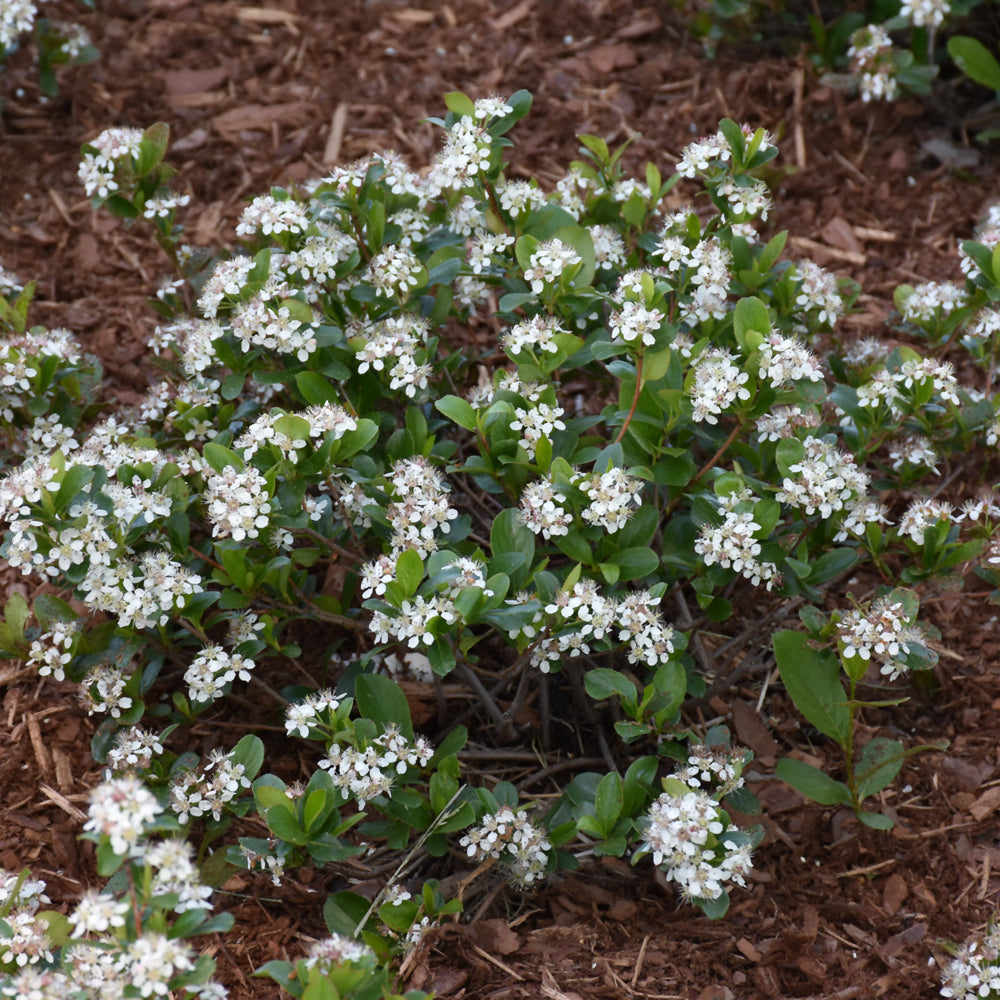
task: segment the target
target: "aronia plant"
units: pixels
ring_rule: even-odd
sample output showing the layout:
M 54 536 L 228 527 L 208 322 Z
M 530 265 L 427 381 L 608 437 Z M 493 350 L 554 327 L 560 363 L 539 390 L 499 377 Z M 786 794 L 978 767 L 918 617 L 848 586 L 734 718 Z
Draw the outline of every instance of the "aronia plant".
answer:
M 324 902 L 329 937 L 260 970 L 297 997 L 395 996 L 394 959 L 462 908 L 427 871 L 432 858 L 465 867 L 465 887 L 494 869 L 522 892 L 602 854 L 657 866 L 685 899 L 721 917 L 733 888 L 747 885 L 761 831 L 736 822 L 757 808 L 742 776 L 751 758 L 716 720 L 696 727 L 684 704 L 703 703 L 753 666 L 725 654 L 766 655 L 771 637 L 786 688 L 805 717 L 842 751 L 841 778 L 787 760 L 780 774 L 819 801 L 847 805 L 872 827 L 892 822 L 863 804 L 890 783 L 913 748 L 878 736 L 859 746 L 866 690 L 932 667 L 931 628 L 918 620 L 917 586 L 950 581 L 970 564 L 997 586 L 999 506 L 987 492 L 956 507 L 931 493 L 940 463 L 998 435 L 990 336 L 1000 290 L 992 228 L 964 246 L 965 286 L 904 289 L 901 315 L 922 348 L 840 340 L 836 327 L 857 291 L 808 261 L 784 259 L 785 235 L 763 236 L 772 197 L 759 172 L 779 152 L 767 132 L 729 122 L 687 147 L 669 180 L 651 163 L 639 180 L 624 174 L 622 154 L 592 135 L 553 192 L 506 173 L 507 133 L 531 106 L 525 91 L 504 99 L 448 95 L 441 152 L 422 174 L 391 151 L 251 200 L 237 225 L 238 249 L 211 258 L 182 244 L 165 127 L 109 130 L 85 145 L 80 177 L 95 205 L 151 230 L 176 269 L 152 302 L 163 320 L 151 345 L 164 377 L 131 409 L 94 406 L 100 370 L 68 332 L 27 326 L 32 287 L 4 273 L 0 385 L 7 463 L 0 487 L 7 564 L 47 587 L 33 602 L 11 595 L 0 630 L 0 649 L 54 680 L 75 682 L 97 725 L 92 754 L 106 770 L 83 825 L 108 886 L 83 898 L 67 917 L 44 908 L 44 886 L 26 872 L 4 875 L 0 988 L 8 995 L 224 996 L 196 936 L 228 928 L 220 886 L 240 870 L 277 883 L 290 868 L 369 864 L 381 883 L 373 898 L 345 889 Z M 535 796 L 532 781 L 484 783 L 469 773 L 468 722 L 479 747 L 514 741 L 533 717 L 537 752 L 595 744 L 601 756 L 538 773 L 559 791 Z M 310 769 L 284 778 L 266 770 L 277 727 Z M 961 386 L 945 354 L 964 346 L 988 374 L 983 387 Z M 414 690 L 437 707 L 436 725 L 413 723 Z M 796 607 L 809 631 L 780 630 Z M 215 736 L 194 745 L 186 735 L 195 723 Z M 720 646 L 719 634 L 750 618 L 750 626 Z

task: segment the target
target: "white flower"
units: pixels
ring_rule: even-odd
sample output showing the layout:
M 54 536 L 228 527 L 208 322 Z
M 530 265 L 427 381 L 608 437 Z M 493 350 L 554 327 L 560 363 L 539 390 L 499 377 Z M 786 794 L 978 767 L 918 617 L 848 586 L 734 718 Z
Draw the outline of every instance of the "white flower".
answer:
M 213 537 L 230 537 L 237 541 L 258 538 L 261 529 L 268 527 L 271 509 L 266 481 L 261 473 L 251 465 L 239 470 L 232 466 L 226 466 L 221 473 L 211 476 L 207 481 L 205 495 L 206 513 L 213 526 Z
M 83 828 L 109 838 L 112 850 L 118 855 L 128 855 L 138 843 L 144 833 L 145 825 L 155 819 L 161 811 L 155 796 L 136 777 L 124 776 L 97 786 L 91 793 L 91 802 L 88 813 L 89 817 Z
M 738 400 L 748 400 L 751 394 L 745 385 L 750 375 L 737 366 L 735 356 L 729 351 L 713 347 L 700 356 L 693 365 L 694 378 L 690 390 L 692 401 L 692 416 L 695 421 L 718 424 L 718 417 Z
M 641 505 L 642 481 L 630 472 L 619 468 L 612 468 L 602 474 L 593 474 L 580 480 L 579 487 L 591 501 L 582 513 L 583 519 L 589 524 L 601 526 L 611 534 L 625 527 L 636 506 Z
M 534 293 L 539 295 L 544 291 L 546 284 L 553 285 L 558 283 L 564 271 L 581 263 L 582 259 L 574 248 L 558 239 L 541 242 L 529 259 L 529 267 L 524 273 L 525 280 L 529 282 Z

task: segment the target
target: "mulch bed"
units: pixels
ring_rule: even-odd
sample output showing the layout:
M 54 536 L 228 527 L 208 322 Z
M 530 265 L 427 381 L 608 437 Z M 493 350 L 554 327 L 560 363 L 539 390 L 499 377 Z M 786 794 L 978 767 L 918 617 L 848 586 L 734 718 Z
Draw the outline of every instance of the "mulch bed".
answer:
M 192 244 L 217 248 L 234 240 L 234 222 L 248 198 L 275 185 L 304 180 L 371 151 L 394 147 L 419 166 L 434 152 L 435 129 L 421 120 L 442 111 L 444 94 L 457 88 L 477 96 L 526 88 L 536 96 L 533 111 L 514 133 L 514 172 L 552 183 L 577 154 L 576 133 L 591 132 L 618 144 L 638 134 L 625 159 L 637 170 L 650 158 L 667 174 L 682 147 L 726 116 L 771 128 L 783 148 L 771 179 L 776 204 L 768 225 L 791 230 L 790 251 L 862 282 L 861 312 L 844 324 L 845 336 L 894 337 L 886 325 L 896 284 L 960 276 L 955 247 L 1000 192 L 995 152 L 961 144 L 962 88 L 945 83 L 930 102 L 868 107 L 825 84 L 803 59 L 756 45 L 708 58 L 668 3 L 640 7 L 619 0 L 398 2 L 391 0 L 275 0 L 265 9 L 229 0 L 107 0 L 96 13 L 62 12 L 85 23 L 102 55 L 97 63 L 63 72 L 57 99 L 40 98 L 28 50 L 14 53 L 0 79 L 5 105 L 0 127 L 0 264 L 39 285 L 33 322 L 70 328 L 105 365 L 109 396 L 131 403 L 157 375 L 146 346 L 157 320 L 147 303 L 164 268 L 148 235 L 91 209 L 76 178 L 80 144 L 108 126 L 171 123 L 171 160 L 193 200 L 182 219 Z M 802 730 L 776 678 L 762 699 L 760 677 L 750 678 L 704 707 L 702 721 L 721 716 L 756 753 L 753 786 L 764 803 L 766 832 L 749 892 L 736 892 L 728 918 L 712 924 L 652 878 L 649 868 L 611 859 L 524 896 L 484 880 L 465 901 L 474 922 L 436 930 L 407 964 L 407 984 L 453 998 L 749 1000 L 792 997 L 917 999 L 937 996 L 941 940 L 961 941 L 994 913 L 1000 885 L 998 735 L 1000 625 L 986 599 L 926 592 L 925 616 L 943 631 L 937 692 L 871 722 L 913 743 L 950 739 L 948 751 L 912 759 L 881 801 L 898 819 L 891 834 L 865 830 L 848 814 L 812 804 L 769 775 L 777 757 L 795 748 L 823 760 L 829 750 Z M 68 685 L 45 683 L 11 664 L 2 672 L 0 866 L 32 868 L 56 903 L 68 905 L 95 879 L 91 846 L 77 841 L 90 789 L 101 777 L 87 750 L 94 727 Z M 248 978 L 263 961 L 299 956 L 307 939 L 322 936 L 321 901 L 364 872 L 299 870 L 280 888 L 248 876 L 216 901 L 237 916 L 236 929 L 214 943 L 220 978 L 238 999 L 275 996 L 274 983 Z

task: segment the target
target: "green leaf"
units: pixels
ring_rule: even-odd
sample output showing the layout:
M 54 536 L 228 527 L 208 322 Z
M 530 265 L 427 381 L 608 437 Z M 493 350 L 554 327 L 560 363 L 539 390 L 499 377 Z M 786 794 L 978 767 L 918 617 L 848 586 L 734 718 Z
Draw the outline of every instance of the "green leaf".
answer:
M 595 810 L 602 836 L 606 837 L 610 835 L 621 813 L 623 805 L 623 793 L 622 780 L 618 774 L 611 772 L 603 777 L 597 787 L 595 798 Z
M 54 501 L 57 511 L 67 506 L 85 484 L 90 481 L 93 473 L 93 468 L 83 465 L 72 465 L 64 474 L 59 489 L 55 496 Z
M 309 837 L 299 824 L 296 818 L 281 806 L 270 808 L 265 815 L 267 824 L 272 833 L 279 838 L 292 844 L 303 845 L 308 842 Z
M 728 892 L 723 890 L 718 898 L 712 899 L 697 898 L 692 900 L 703 912 L 708 919 L 715 920 L 722 919 L 727 913 L 730 903 L 730 898 Z
M 311 428 L 309 421 L 302 417 L 291 414 L 287 414 L 275 420 L 273 426 L 278 433 L 286 436 L 292 441 L 309 441 Z
M 626 701 L 634 703 L 637 698 L 637 688 L 633 681 L 623 674 L 609 668 L 597 668 L 587 672 L 584 678 L 584 684 L 588 694 L 596 700 L 603 700 L 618 694 Z
M 853 567 L 858 561 L 858 554 L 854 549 L 840 548 L 827 551 L 814 562 L 808 576 L 808 581 L 813 584 L 820 584 L 825 583 Z
M 881 813 L 862 811 L 858 811 L 856 815 L 859 821 L 863 824 L 871 828 L 881 830 L 890 830 L 894 825 L 893 819 Z
M 477 427 L 477 422 L 475 410 L 466 400 L 454 395 L 447 395 L 435 401 L 435 408 L 454 423 L 467 430 L 475 431 Z
M 295 377 L 296 385 L 304 400 L 309 404 L 320 405 L 327 402 L 338 403 L 339 398 L 331 383 L 320 375 L 310 371 L 299 372 Z
M 203 456 L 214 471 L 221 474 L 229 466 L 239 470 L 243 468 L 244 464 L 243 459 L 233 451 L 218 444 L 210 442 L 203 447 Z
M 419 555 L 414 549 L 408 549 L 401 553 L 397 560 L 395 569 L 396 581 L 400 585 L 404 598 L 408 598 L 415 594 L 424 575 L 424 565 Z
M 465 94 L 459 91 L 454 91 L 448 93 L 445 97 L 445 103 L 448 110 L 459 116 L 468 117 L 474 117 L 475 110 L 473 101 Z
M 342 891 L 328 897 L 323 909 L 324 920 L 328 929 L 332 933 L 341 934 L 353 938 L 358 925 L 362 921 L 370 906 L 369 900 L 359 894 L 348 891 Z
M 775 771 L 775 775 L 814 801 L 824 805 L 851 804 L 851 795 L 848 787 L 815 767 L 797 759 L 786 757 L 778 761 Z
M 621 550 L 608 560 L 619 567 L 619 578 L 622 582 L 634 580 L 644 577 L 656 572 L 660 563 L 660 559 L 656 552 L 646 547 L 634 547 Z
M 170 129 L 168 124 L 159 122 L 150 126 L 143 132 L 139 155 L 137 159 L 137 173 L 142 176 L 148 173 L 161 162 L 169 145 Z
M 818 650 L 810 647 L 810 638 L 807 634 L 786 629 L 773 637 L 773 645 L 782 680 L 795 705 L 810 723 L 826 735 L 836 740 L 843 748 L 850 737 L 851 715 L 845 692 L 840 681 L 840 665 L 837 656 L 831 650 Z
M 864 747 L 856 764 L 855 773 L 858 780 L 858 797 L 862 800 L 880 791 L 889 785 L 899 773 L 906 755 L 904 746 L 901 742 L 883 737 L 875 737 Z
M 412 740 L 413 730 L 409 706 L 405 695 L 399 685 L 388 677 L 381 675 L 363 673 L 358 675 L 355 682 L 355 697 L 359 713 L 383 727 L 398 726 L 403 735 Z
M 232 756 L 235 763 L 243 764 L 245 776 L 251 780 L 255 778 L 263 762 L 265 750 L 263 742 L 256 736 L 250 734 L 243 737 L 234 748 Z
M 1000 64 L 990 51 L 978 39 L 968 36 L 955 35 L 948 40 L 947 47 L 950 55 L 960 70 L 976 82 L 995 90 L 1000 90 Z
M 767 308 L 757 297 L 747 297 L 740 300 L 737 304 L 734 311 L 734 332 L 738 343 L 743 351 L 749 353 L 757 347 L 759 342 L 755 342 L 749 335 L 753 333 L 765 335 L 771 330 L 771 324 Z

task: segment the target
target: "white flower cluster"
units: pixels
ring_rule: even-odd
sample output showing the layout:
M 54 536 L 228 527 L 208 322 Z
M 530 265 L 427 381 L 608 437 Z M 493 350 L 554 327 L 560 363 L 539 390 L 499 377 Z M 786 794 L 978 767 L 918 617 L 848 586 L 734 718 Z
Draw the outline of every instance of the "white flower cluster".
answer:
M 418 390 L 426 390 L 431 369 L 427 363 L 417 363 L 416 354 L 424 347 L 429 328 L 427 321 L 410 313 L 383 318 L 374 322 L 352 322 L 347 332 L 359 361 L 358 371 L 362 375 L 370 369 L 378 372 L 387 371 L 390 381 L 390 388 L 394 390 L 403 389 L 408 397 L 413 398 Z
M 129 856 L 144 836 L 146 825 L 153 822 L 160 814 L 161 809 L 155 796 L 136 776 L 122 776 L 98 785 L 91 793 L 87 820 L 82 828 L 108 838 L 111 848 L 117 856 Z
M 396 298 L 404 301 L 408 298 L 410 291 L 418 285 L 423 265 L 414 252 L 405 246 L 390 244 L 373 256 L 365 274 L 366 279 L 373 285 L 377 297 Z
M 518 519 L 536 535 L 540 534 L 546 540 L 567 534 L 573 522 L 572 514 L 563 506 L 567 498 L 564 492 L 548 479 L 542 479 L 526 484 L 522 492 L 518 512 Z
M 89 552 L 90 566 L 81 586 L 85 592 L 83 599 L 88 606 L 116 615 L 121 627 L 140 629 L 167 624 L 172 610 L 184 608 L 188 597 L 202 591 L 201 578 L 179 562 L 172 559 L 166 549 L 148 550 L 135 559 L 124 558 L 113 567 L 98 561 L 98 555 L 109 557 L 93 548 Z
M 254 198 L 244 210 L 236 227 L 236 234 L 242 236 L 254 236 L 259 233 L 268 236 L 286 233 L 299 234 L 303 233 L 308 229 L 310 222 L 307 212 L 301 203 L 289 199 L 279 200 L 270 195 L 262 195 Z
M 490 271 L 496 266 L 498 259 L 505 266 L 508 260 L 509 250 L 514 244 L 514 237 L 505 233 L 495 234 L 487 232 L 476 232 L 475 238 L 470 241 L 467 248 L 467 263 L 474 274 L 478 275 L 486 271 Z
M 851 35 L 848 51 L 852 72 L 858 79 L 862 101 L 867 103 L 873 100 L 894 100 L 899 94 L 896 65 L 893 56 L 894 47 L 888 32 L 882 25 L 870 24 L 857 30 Z
M 188 697 L 192 703 L 207 703 L 223 697 L 226 686 L 238 678 L 244 681 L 249 681 L 255 665 L 253 660 L 238 653 L 229 653 L 219 645 L 213 644 L 204 648 L 186 670 L 183 678 L 188 687 Z
M 311 728 L 325 724 L 325 717 L 328 712 L 336 712 L 341 703 L 332 690 L 325 689 L 309 695 L 301 701 L 289 705 L 286 711 L 285 724 L 286 733 L 290 736 L 295 734 L 307 739 Z
M 894 680 L 908 669 L 901 658 L 909 652 L 908 641 L 922 642 L 921 634 L 907 615 L 902 603 L 894 602 L 887 598 L 878 598 L 866 607 L 852 610 L 843 614 L 837 623 L 837 637 L 844 645 L 843 654 L 848 657 L 858 657 L 866 661 L 874 658 L 880 665 L 880 672 Z
M 713 747 L 702 745 L 689 745 L 687 762 L 678 771 L 675 775 L 691 788 L 699 789 L 706 785 L 717 789 L 716 793 L 720 798 L 739 788 L 743 787 L 744 781 L 741 774 L 745 757 L 745 753 L 737 753 L 726 747 Z
M 804 380 L 815 382 L 821 381 L 823 376 L 819 361 L 810 349 L 799 340 L 786 337 L 775 331 L 771 331 L 759 347 L 759 374 L 770 382 L 775 389 L 789 384 Z
M 199 869 L 194 858 L 194 850 L 191 844 L 180 838 L 170 838 L 150 844 L 143 852 L 143 860 L 153 868 L 151 890 L 155 895 L 176 894 L 179 900 L 171 908 L 178 914 L 193 909 L 212 909 L 210 899 L 213 889 L 201 881 Z
M 334 224 L 319 221 L 315 226 L 320 233 L 306 236 L 303 241 L 287 254 L 284 266 L 287 273 L 291 275 L 299 275 L 302 279 L 324 285 L 335 280 L 337 267 L 357 252 L 357 244 L 351 236 Z
M 163 753 L 163 747 L 159 735 L 138 726 L 130 726 L 117 732 L 112 746 L 107 755 L 107 761 L 110 772 L 121 774 L 130 774 L 148 767 L 154 757 Z
M 530 822 L 524 812 L 515 810 L 505 804 L 494 813 L 488 813 L 480 826 L 472 829 L 460 839 L 460 846 L 466 849 L 468 857 L 479 861 L 491 858 L 504 861 L 509 866 L 511 876 L 516 885 L 529 886 L 543 877 L 548 864 L 551 845 L 545 837 L 544 831 Z
M 729 216 L 745 222 L 758 216 L 765 221 L 772 206 L 769 188 L 764 181 L 744 175 L 738 178 L 728 178 L 717 186 L 717 193 L 726 198 Z
M 546 286 L 557 285 L 564 271 L 582 263 L 582 259 L 573 247 L 558 239 L 553 239 L 541 242 L 529 259 L 529 268 L 524 271 L 524 279 L 530 283 L 532 290 L 536 295 L 542 294 Z
M 0 343 L 0 416 L 9 423 L 14 420 L 15 410 L 24 408 L 35 396 L 33 386 L 48 358 L 56 357 L 68 365 L 75 365 L 81 361 L 81 350 L 73 335 L 62 329 L 43 331 L 37 329 L 31 332 L 17 333 L 6 333 Z
M 42 903 L 51 903 L 51 899 L 45 894 L 46 884 L 43 880 L 27 877 L 22 880 L 20 873 L 10 871 L 0 868 L 0 908 L 11 910 L 15 908 L 35 913 Z
M 86 151 L 78 171 L 79 178 L 85 189 L 88 197 L 106 198 L 119 188 L 117 175 L 126 157 L 134 159 L 138 156 L 143 136 L 142 130 L 131 128 L 111 128 L 103 132 L 88 145 L 93 148 L 94 152 Z
M 776 565 L 769 562 L 762 562 L 758 559 L 762 546 L 755 536 L 761 529 L 761 525 L 755 521 L 753 513 L 725 510 L 722 525 L 703 524 L 694 546 L 695 552 L 701 556 L 706 566 L 718 564 L 741 574 L 755 585 L 764 582 L 769 591 L 780 578 Z
M 202 287 L 197 304 L 203 316 L 208 319 L 213 319 L 217 316 L 219 308 L 225 299 L 239 296 L 247 282 L 255 261 L 250 256 L 239 256 L 226 260 L 221 260 L 216 263 L 211 274 Z
M 295 317 L 287 305 L 273 305 L 274 293 L 268 290 L 252 296 L 249 300 L 235 305 L 230 321 L 230 328 L 240 344 L 241 352 L 246 353 L 257 347 L 282 354 L 294 355 L 299 361 L 307 361 L 317 348 L 314 331 L 319 322 L 306 322 Z
M 508 424 L 511 429 L 521 431 L 520 445 L 531 454 L 535 454 L 538 442 L 542 440 L 550 440 L 554 431 L 567 429 L 562 417 L 565 411 L 560 407 L 539 402 L 536 406 L 528 408 L 516 407 L 514 411 L 515 419 Z
M 0 50 L 13 48 L 20 34 L 31 30 L 36 16 L 36 6 L 34 0 L 5 0 L 0 9 Z
M 509 633 L 511 640 L 531 640 L 530 665 L 547 674 L 561 659 L 589 654 L 590 642 L 615 638 L 628 642 L 628 661 L 634 664 L 641 663 L 654 667 L 667 662 L 675 650 L 673 627 L 662 620 L 656 608 L 660 600 L 646 591 L 635 592 L 619 602 L 604 595 L 594 580 L 584 579 L 577 582 L 571 590 L 563 590 L 556 594 L 552 602 L 536 613 L 531 623 Z M 506 601 L 513 606 L 529 599 L 525 594 Z
M 812 320 L 822 326 L 832 327 L 843 313 L 845 309 L 843 297 L 838 288 L 836 277 L 811 261 L 803 260 L 795 263 L 795 270 L 801 284 L 795 302 Z
M 0 995 L 18 1000 L 55 1000 L 66 997 L 91 997 L 116 998 L 127 996 L 158 998 L 183 994 L 199 1000 L 225 1000 L 228 994 L 225 987 L 211 980 L 196 984 L 184 982 L 195 968 L 196 954 L 181 938 L 172 939 L 147 930 L 132 942 L 120 937 L 118 930 L 124 923 L 122 908 L 128 905 L 97 894 L 86 894 L 70 918 L 78 936 L 83 933 L 97 933 L 103 936 L 81 941 L 66 948 L 59 968 L 40 968 L 36 965 L 22 966 L 16 976 L 4 980 L 0 986 Z
M 631 594 L 618 603 L 615 613 L 619 626 L 618 639 L 629 643 L 628 662 L 635 664 L 642 663 L 652 668 L 668 662 L 675 651 L 674 641 L 675 633 L 673 627 L 663 622 L 655 608 L 660 602 L 660 598 L 653 598 L 648 591 L 639 591 Z
M 250 779 L 246 777 L 244 765 L 233 762 L 233 752 L 227 753 L 220 750 L 212 750 L 209 755 L 209 760 L 200 774 L 190 770 L 186 770 L 172 778 L 169 787 L 169 807 L 182 824 L 207 815 L 219 821 L 226 805 L 237 797 L 242 789 L 250 788 Z
M 612 227 L 604 225 L 596 225 L 589 228 L 594 246 L 596 268 L 600 270 L 610 270 L 623 267 L 627 264 L 628 249 L 622 237 Z
M 973 939 L 963 944 L 952 959 L 942 969 L 942 985 L 940 995 L 951 1000 L 981 1000 L 1000 994 L 1000 927 L 992 924 L 985 936 L 980 940 Z
M 814 428 L 820 425 L 820 415 L 814 411 L 804 411 L 797 405 L 777 407 L 755 419 L 755 427 L 759 440 L 775 442 L 795 436 L 795 430 L 802 428 Z
M 692 367 L 693 377 L 689 392 L 692 399 L 692 416 L 695 421 L 718 424 L 718 416 L 739 400 L 747 400 L 752 395 L 745 385 L 750 376 L 735 363 L 735 357 L 729 350 L 711 348 L 697 358 Z
M 80 622 L 65 622 L 57 621 L 52 623 L 52 629 L 32 641 L 26 661 L 27 665 L 37 667 L 40 676 L 52 676 L 56 680 L 61 681 L 65 679 L 65 668 L 72 659 L 74 648 L 81 633 Z
M 321 768 L 329 771 L 334 784 L 345 800 L 354 799 L 362 809 L 377 796 L 390 797 L 395 779 L 414 767 L 426 767 L 434 753 L 434 748 L 426 738 L 418 734 L 411 742 L 396 727 L 387 727 L 382 734 L 366 747 L 358 748 L 334 743 L 319 764 Z
M 544 205 L 546 200 L 545 193 L 538 187 L 537 183 L 521 180 L 506 180 L 497 186 L 497 193 L 501 208 L 509 214 L 514 220 L 518 220 Z
M 310 946 L 304 958 L 304 963 L 309 969 L 316 968 L 327 973 L 333 973 L 340 965 L 357 963 L 367 965 L 374 964 L 374 954 L 363 944 L 341 935 L 335 934 L 330 937 L 313 942 Z
M 148 198 L 143 205 L 143 217 L 151 221 L 161 218 L 169 218 L 177 208 L 184 207 L 190 202 L 190 194 L 181 195 L 168 191 Z
M 677 164 L 676 171 L 680 176 L 693 179 L 700 173 L 705 173 L 714 165 L 727 162 L 731 159 L 731 151 L 728 143 L 721 131 L 712 136 L 701 138 L 690 144 L 682 151 L 681 157 Z
M 838 451 L 834 443 L 818 437 L 809 437 L 802 441 L 805 453 L 803 460 L 790 466 L 789 470 L 796 478 L 784 477 L 782 487 L 774 497 L 779 501 L 803 509 L 808 516 L 818 511 L 823 518 L 829 518 L 834 511 L 842 510 L 850 499 L 865 495 L 870 479 L 867 473 L 858 467 L 850 454 Z
M 978 312 L 966 332 L 966 339 L 978 344 L 984 344 L 992 341 L 1000 332 L 1000 309 L 985 307 Z M 1000 238 L 997 243 L 1000 245 Z
M 925 26 L 933 28 L 940 26 L 951 11 L 951 0 L 903 0 L 899 16 L 909 18 L 914 27 L 920 27 Z
M 405 600 L 393 616 L 377 609 L 373 614 L 369 629 L 378 644 L 386 644 L 391 641 L 404 643 L 411 649 L 432 645 L 443 630 L 458 621 L 459 616 L 452 601 L 440 593 L 429 600 L 418 594 L 411 600 Z
M 14 911 L 4 917 L 11 931 L 10 936 L 0 937 L 0 963 L 22 969 L 42 962 L 49 963 L 53 962 L 53 945 L 48 934 L 48 923 L 28 911 Z
M 904 319 L 917 325 L 933 323 L 937 319 L 945 317 L 953 311 L 962 307 L 967 303 L 968 297 L 964 289 L 953 282 L 929 282 L 917 285 L 902 303 L 901 312 Z
M 104 933 L 115 928 L 124 927 L 130 904 L 124 900 L 119 900 L 109 894 L 94 890 L 88 890 L 80 899 L 75 909 L 69 916 L 69 921 L 77 938 L 92 933 Z
M 611 340 L 639 347 L 648 347 L 655 345 L 655 335 L 661 326 L 665 318 L 663 313 L 656 309 L 650 309 L 640 302 L 626 300 L 622 305 L 620 310 L 611 314 L 609 321 Z
M 893 469 L 897 471 L 907 466 L 925 467 L 936 473 L 939 457 L 937 453 L 927 440 L 914 435 L 910 435 L 904 438 L 891 442 L 888 448 Z
M 52 902 L 45 893 L 46 885 L 44 881 L 30 878 L 22 878 L 21 874 L 0 869 L 0 907 L 11 934 L 0 938 L 0 963 L 11 964 L 19 970 L 33 971 L 40 962 L 50 963 L 53 959 L 53 944 L 49 937 L 48 924 L 36 915 L 40 904 Z M 24 994 L 5 994 L 16 995 L 19 1000 Z M 4 981 L 0 975 L 0 985 Z
M 271 507 L 265 478 L 255 467 L 248 465 L 242 470 L 227 465 L 221 473 L 209 477 L 206 486 L 205 497 L 206 513 L 213 526 L 213 537 L 229 537 L 238 542 L 259 537 L 260 531 L 268 526 Z
M 533 355 L 540 353 L 555 353 L 559 350 L 555 340 L 556 334 L 563 334 L 567 332 L 560 324 L 557 318 L 543 315 L 531 317 L 516 324 L 504 333 L 501 338 L 501 343 L 507 353 L 514 356 L 520 355 L 524 351 Z
M 730 269 L 733 257 L 727 247 L 716 238 L 712 237 L 701 241 L 689 251 L 689 261 L 693 271 L 689 277 L 694 288 L 689 300 L 682 300 L 679 313 L 681 320 L 691 329 L 708 320 L 725 318 L 728 308 L 728 291 L 731 280 Z
M 949 502 L 926 498 L 913 501 L 905 511 L 899 523 L 898 529 L 900 536 L 907 535 L 918 545 L 923 545 L 925 533 L 928 529 L 942 522 L 948 522 L 952 519 L 953 505 Z
M 651 854 L 654 864 L 661 868 L 667 880 L 676 882 L 685 898 L 712 900 L 721 896 L 728 881 L 743 886 L 752 866 L 750 849 L 731 840 L 717 840 L 724 832 L 720 806 L 712 797 L 700 791 L 693 790 L 680 794 L 662 793 L 652 805 L 644 820 L 643 841 L 639 849 L 640 854 Z
M 492 150 L 491 140 L 487 129 L 474 118 L 462 117 L 447 131 L 443 147 L 436 156 L 427 182 L 431 192 L 435 194 L 441 191 L 461 191 L 471 186 L 489 167 Z
M 448 534 L 451 528 L 450 522 L 458 517 L 458 511 L 449 504 L 448 497 L 449 486 L 439 472 L 421 455 L 395 462 L 388 478 L 395 499 L 386 507 L 386 515 L 393 532 L 391 540 L 392 554 L 394 558 L 407 549 L 414 549 L 423 559 L 438 548 L 437 533 Z
M 118 718 L 132 706 L 134 699 L 124 694 L 129 678 L 123 666 L 103 663 L 92 669 L 87 675 L 81 685 L 81 698 L 88 707 L 88 716 L 96 713 L 107 713 L 114 718 Z
M 643 482 L 629 471 L 619 468 L 612 468 L 602 474 L 595 473 L 578 478 L 575 483 L 590 502 L 581 515 L 588 524 L 601 527 L 610 533 L 615 533 L 626 525 L 635 508 L 641 504 Z

